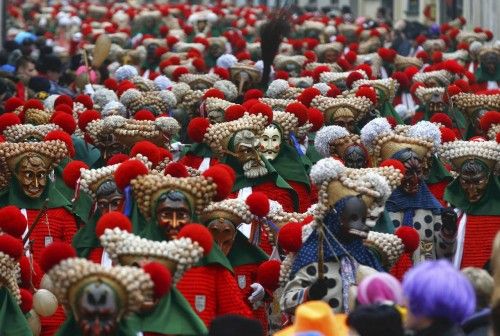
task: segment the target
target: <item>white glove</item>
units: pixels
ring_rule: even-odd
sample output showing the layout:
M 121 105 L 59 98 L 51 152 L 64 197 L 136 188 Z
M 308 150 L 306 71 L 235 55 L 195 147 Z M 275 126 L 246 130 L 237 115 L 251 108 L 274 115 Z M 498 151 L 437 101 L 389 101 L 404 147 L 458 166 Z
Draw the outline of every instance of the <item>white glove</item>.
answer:
M 248 297 L 249 302 L 253 304 L 253 308 L 256 309 L 260 306 L 262 300 L 264 299 L 265 293 L 263 286 L 258 283 L 254 283 L 250 286 L 253 290 L 252 294 Z

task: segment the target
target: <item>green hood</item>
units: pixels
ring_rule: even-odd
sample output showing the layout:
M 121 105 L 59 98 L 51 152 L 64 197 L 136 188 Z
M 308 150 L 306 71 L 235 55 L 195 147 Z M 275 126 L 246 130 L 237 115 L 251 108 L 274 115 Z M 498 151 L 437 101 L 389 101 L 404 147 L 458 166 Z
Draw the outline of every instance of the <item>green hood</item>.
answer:
M 26 318 L 22 312 L 19 306 L 9 291 L 6 287 L 0 287 L 0 334 L 3 336 L 32 336 L 32 332 L 29 326 Z
M 57 187 L 57 182 L 52 182 L 49 178 L 46 188 L 41 197 L 34 199 L 27 197 L 24 193 L 20 184 L 15 177 L 11 181 L 10 188 L 1 190 L 0 193 L 0 206 L 14 205 L 19 208 L 38 210 L 42 208 L 45 201 L 47 198 L 49 200 L 47 206 L 48 209 L 64 207 L 70 211 L 72 206 L 71 201 L 64 196 Z
M 72 138 L 75 150 L 75 155 L 74 160 L 84 161 L 89 167 L 93 167 L 95 163 L 99 160 L 100 156 L 100 152 L 95 146 L 91 145 L 86 142 L 81 138 L 76 136 L 72 136 Z
M 275 159 L 269 162 L 276 170 L 281 177 L 286 181 L 292 181 L 302 183 L 306 185 L 309 191 L 311 187 L 309 177 L 306 171 L 304 163 L 305 163 L 301 156 L 297 153 L 296 149 L 289 144 L 283 141 L 280 151 Z
M 182 335 L 197 336 L 206 335 L 208 332 L 202 320 L 197 316 L 181 293 L 174 286 L 170 293 L 159 301 L 155 306 L 154 310 L 148 313 L 133 314 L 129 320 L 129 324 L 133 326 L 137 330 L 162 334 L 175 335 Z
M 84 336 L 76 321 L 72 313 L 70 313 L 55 335 L 58 336 L 69 336 L 67 335 L 76 336 Z M 115 332 L 115 336 L 136 336 L 139 331 L 133 323 L 129 323 L 128 319 L 124 317 L 118 326 L 118 330 Z
M 485 71 L 483 69 L 482 65 L 479 66 L 475 72 L 475 77 L 477 82 L 479 83 L 491 81 L 500 81 L 500 67 L 497 63 L 496 72 L 495 74 L 489 74 Z
M 460 185 L 458 178 L 449 184 L 445 190 L 444 199 L 455 207 L 464 211 L 469 215 L 483 215 L 496 216 L 500 215 L 500 196 L 500 182 L 498 177 L 493 176 L 492 172 L 489 180 L 487 189 L 481 199 L 475 203 L 471 203 L 468 199 Z
M 449 172 L 444 166 L 442 162 L 438 159 L 436 155 L 432 155 L 431 162 L 431 166 L 430 168 L 429 175 L 426 180 L 426 182 L 432 184 L 440 182 L 445 180 L 447 181 L 451 181 L 454 179 L 453 178 Z
M 232 247 L 227 256 L 227 258 L 233 267 L 249 264 L 259 264 L 269 259 L 269 256 L 262 250 L 257 246 L 251 244 L 245 236 L 237 229 L 236 237 Z

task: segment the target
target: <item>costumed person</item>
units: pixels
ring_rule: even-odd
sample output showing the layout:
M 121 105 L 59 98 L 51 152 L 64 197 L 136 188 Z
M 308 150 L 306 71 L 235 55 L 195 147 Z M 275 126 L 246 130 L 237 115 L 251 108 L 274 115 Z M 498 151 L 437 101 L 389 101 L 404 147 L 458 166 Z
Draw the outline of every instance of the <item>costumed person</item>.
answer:
M 384 204 L 391 192 L 401 181 L 403 168 L 399 164 L 400 170 L 391 166 L 378 168 L 353 169 L 347 168 L 337 160 L 330 157 L 319 161 L 311 170 L 311 178 L 319 188 L 319 201 L 314 212 L 314 219 L 312 223 L 304 226 L 294 223 L 288 224 L 281 229 L 280 235 L 287 236 L 278 238 L 280 245 L 285 244 L 284 249 L 292 253 L 281 263 L 280 280 L 284 288 L 280 303 L 282 311 L 293 315 L 295 308 L 303 302 L 313 300 L 323 300 L 336 312 L 349 312 L 353 289 L 368 272 L 382 271 L 390 268 L 403 252 L 403 245 L 401 239 L 394 235 L 369 231 L 383 211 Z
M 343 98 L 331 98 L 318 95 L 311 101 L 311 106 L 320 110 L 324 114 L 325 126 L 334 125 L 343 127 L 353 134 L 357 131 L 357 124 L 367 116 L 372 109 L 374 105 L 373 101 L 366 97 L 362 96 Z M 372 94 L 373 98 L 376 99 L 375 93 L 373 91 Z
M 265 193 L 268 198 L 281 204 L 286 212 L 298 211 L 299 201 L 297 194 L 293 189 L 259 151 L 260 144 L 259 140 L 264 130 L 272 121 L 272 110 L 268 105 L 261 103 L 256 103 L 240 118 L 222 123 L 210 125 L 204 130 L 199 131 L 204 134 L 203 140 L 209 144 L 216 157 L 220 158 L 220 162 L 227 164 L 236 171 L 236 180 L 232 190 L 240 198 L 245 199 L 251 192 L 258 191 Z
M 497 204 L 497 195 L 500 185 L 495 172 L 500 158 L 500 147 L 497 141 L 485 141 L 482 137 L 468 141 L 457 140 L 443 143 L 440 154 L 443 159 L 451 163 L 458 176 L 446 189 L 444 199 L 458 210 L 459 226 L 457 250 L 454 259 L 455 267 L 477 267 L 482 268 L 488 260 L 491 254 L 491 248 L 493 240 L 500 227 L 500 213 Z
M 234 179 L 227 167 L 217 165 L 205 171 L 202 175 L 190 177 L 186 170 L 167 172 L 167 176 L 155 173 L 148 174 L 148 168 L 137 160 L 130 160 L 120 165 L 115 174 L 115 180 L 119 188 L 123 190 L 130 185 L 132 190 L 133 196 L 141 214 L 147 222 L 143 230 L 139 233 L 141 237 L 155 241 L 168 241 L 177 237 L 183 226 L 197 218 L 210 201 L 225 199 L 230 192 Z M 215 244 L 207 256 L 202 259 L 197 266 L 192 268 L 186 272 L 177 287 L 188 301 L 196 313 L 207 326 L 215 316 L 230 313 L 252 316 L 244 302 L 233 276 L 233 270 L 228 260 Z
M 415 263 L 430 259 L 446 258 L 451 260 L 456 248 L 457 218 L 452 208 L 444 208 L 432 194 L 423 179 L 423 169 L 428 165 L 429 159 L 441 144 L 441 134 L 437 126 L 430 122 L 422 121 L 412 126 L 400 126 L 393 130 L 386 118 L 376 118 L 363 127 L 361 131 L 361 139 L 371 153 L 375 166 L 385 159 L 392 159 L 400 161 L 405 166 L 405 174 L 400 186 L 393 192 L 386 204 L 385 210 L 389 215 L 395 230 L 401 226 L 410 226 L 417 230 L 420 236 L 420 248 L 412 255 Z
M 367 150 L 362 144 L 359 136 L 351 133 L 343 127 L 335 125 L 332 125 L 321 128 L 316 134 L 314 144 L 316 149 L 324 158 L 328 157 L 332 157 L 340 160 L 344 163 L 346 167 L 353 168 L 368 168 L 370 164 L 369 156 Z
M 283 112 L 279 111 L 273 111 L 273 122 L 267 126 L 260 137 L 260 144 L 259 151 L 264 158 L 267 159 L 272 166 L 283 179 L 293 188 L 299 199 L 299 205 L 298 212 L 304 213 L 312 204 L 315 199 L 314 193 L 311 189 L 309 178 L 305 164 L 311 165 L 310 162 L 304 162 L 305 158 L 297 138 L 298 128 L 304 125 L 307 121 L 307 107 L 300 103 L 292 103 L 287 106 Z
M 483 46 L 479 53 L 479 61 L 480 63 L 474 74 L 478 86 L 480 90 L 494 90 L 500 88 L 500 52 L 499 47 Z
M 267 336 L 268 324 L 267 307 L 272 297 L 272 293 L 265 290 L 263 286 L 258 282 L 258 269 L 261 264 L 269 259 L 268 255 L 257 246 L 252 244 L 238 228 L 241 224 L 252 223 L 255 217 L 266 217 L 269 211 L 269 200 L 264 194 L 257 192 L 250 194 L 246 201 L 239 199 L 231 199 L 209 204 L 204 210 L 201 216 L 201 220 L 212 234 L 216 243 L 227 257 L 233 267 L 238 286 L 248 307 L 252 312 L 252 316 L 260 322 Z
M 201 335 L 207 332 L 205 325 L 192 309 L 187 301 L 175 286 L 186 271 L 194 265 L 211 250 L 213 242 L 209 232 L 202 226 L 198 224 L 188 224 L 179 231 L 178 238 L 167 241 L 153 241 L 145 239 L 131 233 L 132 225 L 129 219 L 124 215 L 118 212 L 110 212 L 100 218 L 96 227 L 96 235 L 100 237 L 101 244 L 115 265 L 140 267 L 150 262 L 160 263 L 168 269 L 172 276 L 172 287 L 170 292 L 152 305 L 143 309 L 135 315 L 131 323 L 137 324 L 137 329 L 147 335 Z
M 170 292 L 172 277 L 168 269 L 159 263 L 153 262 L 146 264 L 142 268 L 125 266 L 116 266 L 107 268 L 82 258 L 77 258 L 75 250 L 69 245 L 61 242 L 56 242 L 44 250 L 41 265 L 52 281 L 54 293 L 58 299 L 65 307 L 68 314 L 68 318 L 58 331 L 57 335 L 79 334 L 92 335 L 136 335 L 138 331 L 133 323 L 130 323 L 130 315 L 141 310 L 145 306 L 152 305 Z
M 35 334 L 35 330 L 32 331 L 28 322 L 27 318 L 32 306 L 33 299 L 31 293 L 25 289 L 20 289 L 18 284 L 19 268 L 19 261 L 23 253 L 23 242 L 20 240 L 4 232 L 0 236 L 0 259 L 1 269 L 0 274 L 1 278 L 0 283 L 0 306 L 1 310 L 0 319 L 0 328 L 5 335 L 12 335 L 29 336 Z M 39 321 L 38 322 L 38 328 L 40 328 Z

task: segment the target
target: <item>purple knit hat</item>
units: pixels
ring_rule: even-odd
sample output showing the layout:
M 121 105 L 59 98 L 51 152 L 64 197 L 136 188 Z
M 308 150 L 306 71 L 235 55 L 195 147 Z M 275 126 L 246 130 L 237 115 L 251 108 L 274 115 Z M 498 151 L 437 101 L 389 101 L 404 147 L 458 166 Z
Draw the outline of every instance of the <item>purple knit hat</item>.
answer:
M 357 299 L 360 304 L 363 305 L 373 304 L 387 302 L 391 302 L 398 305 L 402 304 L 402 300 L 403 296 L 401 283 L 396 278 L 389 274 L 380 272 L 371 275 L 362 280 L 358 287 Z

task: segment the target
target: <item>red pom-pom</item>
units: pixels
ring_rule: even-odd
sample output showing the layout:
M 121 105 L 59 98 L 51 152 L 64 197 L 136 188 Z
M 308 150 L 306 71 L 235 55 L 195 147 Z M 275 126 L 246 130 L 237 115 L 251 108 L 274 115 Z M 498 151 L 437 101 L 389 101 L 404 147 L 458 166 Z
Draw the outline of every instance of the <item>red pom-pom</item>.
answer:
M 21 239 L 16 238 L 8 234 L 1 234 L 0 237 L 0 252 L 4 252 L 3 253 L 8 255 L 17 261 L 23 254 L 23 245 Z
M 348 76 L 346 80 L 346 85 L 350 88 L 352 88 L 352 84 L 356 81 L 364 78 L 362 74 L 356 71 L 352 71 Z
M 85 162 L 81 161 L 71 161 L 71 162 L 67 164 L 63 171 L 62 176 L 63 180 L 68 187 L 72 189 L 75 189 L 79 178 L 80 178 L 81 174 L 81 169 L 89 169 L 88 165 Z
M 470 89 L 469 85 L 467 81 L 463 79 L 457 79 L 453 84 L 457 86 L 461 89 L 462 92 L 468 92 Z
M 461 65 L 455 60 L 446 60 L 443 64 L 444 69 L 456 74 L 463 74 L 465 71 L 464 67 Z
M 70 244 L 62 242 L 57 241 L 42 250 L 40 260 L 40 265 L 42 269 L 45 273 L 49 272 L 51 269 L 62 261 L 71 258 L 75 258 L 77 255 L 75 250 Z
M 443 54 L 441 51 L 434 51 L 432 54 L 432 61 L 434 64 L 437 63 L 442 62 Z
M 211 177 L 214 182 L 217 186 L 217 191 L 216 200 L 219 201 L 224 199 L 228 197 L 232 190 L 234 183 L 231 183 L 231 177 L 225 168 L 221 168 L 216 165 L 211 167 L 204 172 L 203 171 L 203 176 L 207 178 Z
M 75 121 L 72 115 L 65 113 L 59 113 L 53 117 L 51 121 L 58 126 L 63 129 L 63 131 L 69 134 L 73 134 L 75 131 L 77 126 Z
M 309 108 L 308 112 L 309 120 L 309 121 L 313 126 L 310 131 L 313 132 L 317 132 L 324 124 L 324 117 L 323 113 L 319 110 L 315 108 Z
M 272 292 L 276 290 L 279 286 L 279 282 L 281 263 L 277 260 L 270 260 L 264 262 L 260 264 L 257 270 L 257 282 L 263 286 L 267 290 Z
M 26 314 L 32 309 L 33 303 L 33 296 L 27 289 L 21 288 L 20 291 L 21 300 L 20 304 L 20 308 L 23 313 Z
M 204 225 L 194 223 L 190 223 L 185 225 L 179 232 L 178 237 L 180 238 L 184 237 L 186 238 L 190 238 L 193 242 L 197 242 L 202 249 L 203 247 L 203 252 L 206 257 L 212 249 L 214 243 L 212 235 L 208 229 Z
M 448 102 L 449 98 L 450 98 L 457 94 L 462 92 L 462 91 L 459 86 L 453 84 L 449 86 L 448 86 L 446 91 L 447 93 L 444 98 L 446 104 Z
M 31 265 L 30 261 L 27 257 L 23 255 L 19 260 L 21 282 L 20 286 L 27 288 L 31 288 L 31 277 L 32 279 Z
M 13 111 L 24 104 L 24 101 L 17 97 L 12 97 L 8 99 L 7 99 L 4 104 L 4 108 L 5 112 L 11 112 Z
M 258 99 L 263 97 L 264 95 L 262 91 L 258 89 L 251 89 L 247 91 L 246 91 L 244 95 L 244 99 L 242 100 L 246 101 L 252 99 Z
M 441 112 L 437 113 L 436 113 L 431 116 L 430 121 L 434 123 L 439 123 L 444 126 L 450 128 L 452 128 L 452 121 L 450 117 L 446 114 Z
M 365 63 L 364 63 L 356 66 L 353 70 L 363 70 L 370 79 L 372 76 L 372 69 L 370 65 Z
M 468 71 L 465 71 L 464 74 L 465 78 L 466 76 L 467 78 L 469 85 L 474 84 L 476 80 L 475 75 L 472 73 Z
M 21 124 L 21 120 L 20 119 L 15 113 L 11 112 L 7 113 L 5 113 L 1 115 L 0 116 L 0 132 L 2 133 L 9 127 L 14 125 Z
M 148 173 L 148 169 L 140 160 L 132 159 L 122 163 L 117 169 L 114 174 L 114 178 L 117 186 L 120 190 L 124 190 L 130 183 L 131 180 L 139 176 L 139 175 L 143 175 Z
M 95 110 L 85 110 L 79 117 L 78 123 L 78 127 L 84 132 L 86 131 L 86 128 L 89 123 L 95 120 L 101 119 L 101 116 L 99 112 Z
M 178 162 L 171 162 L 165 167 L 164 171 L 164 175 L 169 175 L 173 177 L 180 178 L 189 177 L 189 173 L 185 165 L 182 164 Z
M 211 88 L 206 91 L 203 97 L 203 99 L 206 99 L 210 97 L 222 99 L 225 99 L 225 95 L 224 94 L 221 90 L 213 88 Z
M 162 264 L 158 262 L 150 262 L 142 267 L 144 271 L 149 274 L 151 279 L 154 284 L 154 296 L 156 299 L 160 299 L 170 292 L 172 284 L 172 277 L 170 271 Z
M 455 133 L 452 129 L 446 127 L 442 127 L 440 128 L 441 136 L 441 143 L 444 143 L 454 141 L 458 138 L 457 137 Z
M 234 170 L 230 166 L 226 164 L 218 163 L 216 166 L 219 168 L 224 169 L 227 173 L 230 179 L 232 184 L 234 184 L 236 180 L 236 174 Z
M 341 67 L 343 71 L 347 71 L 351 68 L 351 64 L 343 57 L 339 57 L 337 60 L 337 64 Z
M 500 143 L 500 133 L 497 133 L 495 139 L 497 143 Z
M 225 109 L 224 115 L 225 121 L 229 122 L 230 121 L 236 120 L 242 117 L 246 111 L 246 109 L 241 105 L 231 105 Z
M 419 70 L 418 68 L 414 66 L 410 66 L 410 67 L 405 68 L 404 72 L 408 79 L 409 80 L 411 81 L 414 75 L 419 72 Z
M 481 117 L 479 121 L 480 123 L 481 129 L 486 132 L 489 130 L 492 125 L 496 124 L 500 124 L 500 112 L 494 111 L 488 111 Z
M 58 96 L 54 102 L 54 108 L 55 108 L 59 105 L 63 104 L 67 105 L 71 107 L 73 106 L 73 102 L 70 96 L 64 95 L 60 95 L 59 98 Z
M 59 104 L 57 107 L 57 112 L 62 112 L 64 113 L 72 116 L 73 114 L 73 109 L 69 106 L 65 104 Z
M 430 58 L 427 52 L 423 50 L 422 50 L 418 52 L 417 52 L 415 56 L 416 57 L 420 59 L 425 63 L 428 63 L 430 59 Z
M 173 160 L 173 156 L 171 152 L 165 148 L 161 147 L 157 147 L 159 152 L 159 162 L 161 162 L 167 159 L 168 157 L 169 161 L 171 161 Z
M 68 149 L 68 154 L 70 157 L 74 157 L 75 153 L 73 142 L 70 135 L 63 131 L 54 130 L 54 131 L 49 132 L 45 137 L 44 141 L 52 141 L 56 140 L 63 141 L 66 145 L 67 151 Z
M 392 167 L 398 170 L 404 175 L 406 170 L 402 162 L 399 161 L 395 159 L 387 159 L 382 162 L 381 161 L 380 167 L 386 167 L 384 166 L 391 167 Z
M 285 251 L 295 253 L 299 251 L 302 245 L 302 225 L 298 223 L 286 223 L 280 230 L 278 234 L 278 242 L 279 246 L 283 248 Z
M 140 110 L 134 114 L 133 118 L 136 120 L 149 121 L 154 121 L 155 119 L 155 118 L 154 114 L 150 111 L 145 109 L 142 109 Z
M 92 109 L 93 107 L 93 102 L 89 95 L 80 94 L 75 98 L 75 102 L 81 103 L 87 109 Z
M 490 30 L 484 30 L 484 34 L 485 33 L 487 37 L 487 41 L 491 41 L 492 40 L 494 36 L 492 31 Z
M 120 82 L 117 88 L 116 92 L 119 97 L 125 92 L 130 89 L 132 89 L 136 88 L 134 83 L 128 80 L 124 80 Z
M 335 41 L 340 43 L 345 44 L 347 43 L 347 38 L 343 35 L 340 34 L 336 36 Z M 351 47 L 351 43 L 349 46 L 349 49 L 351 50 L 356 49 L 358 48 L 350 48 Z
M 289 75 L 286 71 L 282 70 L 277 70 L 275 73 L 275 79 L 289 80 Z
M 247 100 L 242 103 L 242 106 L 248 111 L 254 104 L 259 103 L 259 100 L 257 99 L 252 99 L 254 98 Z
M 249 208 L 250 212 L 256 216 L 259 217 L 265 217 L 269 213 L 270 207 L 269 200 L 267 196 L 262 192 L 254 192 L 248 196 L 245 202 Z
M 378 55 L 386 62 L 391 63 L 393 62 L 397 54 L 396 50 L 387 48 L 380 48 L 378 51 Z
M 273 114 L 272 109 L 269 105 L 262 103 L 258 102 L 254 104 L 248 109 L 249 114 L 253 114 L 255 115 L 262 114 L 262 115 L 267 117 L 267 120 L 269 124 L 273 121 Z
M 410 254 L 412 253 L 419 247 L 420 243 L 420 237 L 418 231 L 417 232 L 414 228 L 407 226 L 402 226 L 395 231 L 396 236 L 397 236 L 402 240 L 405 247 L 405 252 Z
M 373 87 L 367 86 L 362 86 L 360 87 L 359 87 L 356 93 L 356 97 L 365 97 L 369 99 L 374 104 L 372 105 L 377 105 L 377 96 L 376 92 Z
M 0 209 L 0 227 L 1 231 L 10 235 L 16 238 L 20 239 L 24 233 L 28 224 L 27 225 L 27 220 L 20 210 L 17 206 L 10 205 Z
M 25 111 L 29 109 L 33 109 L 44 110 L 44 106 L 43 104 L 40 100 L 36 99 L 30 99 L 24 104 L 23 111 Z
M 157 146 L 154 144 L 148 141 L 140 141 L 133 146 L 130 151 L 130 157 L 134 157 L 138 154 L 140 154 L 147 157 L 150 162 L 155 166 L 159 163 L 160 158 L 160 154 Z
M 113 91 L 116 91 L 118 87 L 118 82 L 113 78 L 107 78 L 103 83 L 105 87 Z
M 415 40 L 418 45 L 420 45 L 424 43 L 427 39 L 428 38 L 424 37 L 426 36 L 421 34 L 417 36 Z
M 396 71 L 392 73 L 391 78 L 392 78 L 398 81 L 402 90 L 407 90 L 409 89 L 410 81 L 407 76 L 404 72 Z
M 425 87 L 425 85 L 423 83 L 419 82 L 415 82 L 415 84 L 414 82 L 410 88 L 410 93 L 414 95 L 415 95 L 416 90 L 420 87 Z
M 300 126 L 304 125 L 308 120 L 308 109 L 306 106 L 299 102 L 295 103 L 292 103 L 286 106 L 285 112 L 291 113 L 295 115 L 297 117 L 299 125 Z
M 310 105 L 312 101 L 316 96 L 321 95 L 321 91 L 319 89 L 312 87 L 311 87 L 304 89 L 304 90 L 297 98 L 297 100 L 307 107 L 310 107 Z
M 303 54 L 307 59 L 310 62 L 315 62 L 317 59 L 316 54 L 312 51 L 308 50 L 303 53 Z
M 130 159 L 131 158 L 127 155 L 122 153 L 117 153 L 110 157 L 106 163 L 107 166 L 109 166 L 121 163 L 126 161 Z
M 329 72 L 331 71 L 330 67 L 329 67 L 325 65 L 320 65 L 322 66 L 318 66 L 313 70 L 313 74 L 312 75 L 315 82 L 319 82 L 320 78 L 320 75 L 324 72 Z
M 213 73 L 217 75 L 222 79 L 225 80 L 229 80 L 230 76 L 230 74 L 228 70 L 224 68 L 219 67 L 215 67 L 213 70 Z
M 344 56 L 347 61 L 351 64 L 353 64 L 355 63 L 357 59 L 357 54 L 353 51 L 351 50 L 344 55 Z
M 171 47 L 176 44 L 176 43 L 180 41 L 179 40 L 177 37 L 173 36 L 169 35 L 171 36 L 168 36 L 166 40 L 169 47 Z
M 198 72 L 200 72 L 204 71 L 206 66 L 205 61 L 201 58 L 197 58 L 192 61 L 192 64 Z
M 129 218 L 120 212 L 116 211 L 112 211 L 107 213 L 100 217 L 96 224 L 95 232 L 97 237 L 99 237 L 104 233 L 106 229 L 111 229 L 118 228 L 123 231 L 132 232 L 132 224 Z
M 175 69 L 172 74 L 172 79 L 175 81 L 179 81 L 180 76 L 181 76 L 185 74 L 189 73 L 189 71 L 186 67 L 182 66 Z
M 187 133 L 190 139 L 198 143 L 202 143 L 203 141 L 204 136 L 207 131 L 207 130 L 210 125 L 210 123 L 208 119 L 200 117 L 196 117 L 191 120 L 189 124 L 187 129 Z

